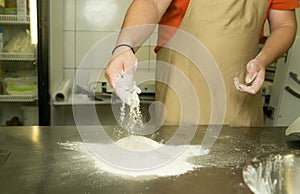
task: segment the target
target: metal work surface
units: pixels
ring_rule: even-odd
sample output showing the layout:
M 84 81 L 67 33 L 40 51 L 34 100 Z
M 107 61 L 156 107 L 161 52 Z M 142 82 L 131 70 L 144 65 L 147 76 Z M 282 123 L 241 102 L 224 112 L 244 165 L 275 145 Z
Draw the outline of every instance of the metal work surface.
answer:
M 256 193 L 273 194 L 298 194 L 300 190 L 299 179 L 300 181 L 300 150 L 294 150 L 292 151 L 284 152 L 273 154 L 267 154 L 259 157 L 255 157 L 252 161 L 247 164 L 243 170 L 243 174 L 244 180 L 252 191 Z
M 284 132 L 285 128 L 233 128 L 224 126 L 216 142 L 208 154 L 190 161 L 202 166 L 184 174 L 176 176 L 158 177 L 148 179 L 142 178 L 133 178 L 115 175 L 107 172 L 96 165 L 95 160 L 89 160 L 85 152 L 79 152 L 76 146 L 81 145 L 82 141 L 75 127 L 4 127 L 0 128 L 0 150 L 12 150 L 5 163 L 0 168 L 0 183 L 1 193 L 65 193 L 79 193 L 83 194 L 88 193 L 96 193 L 115 194 L 122 193 L 135 194 L 140 193 L 163 194 L 202 193 L 206 194 L 225 193 L 231 194 L 236 193 L 251 193 L 245 184 L 242 177 L 242 170 L 246 163 L 256 156 L 271 152 L 291 150 L 300 148 L 299 138 L 293 137 L 285 137 Z M 153 138 L 161 140 L 172 136 L 174 128 L 170 127 L 163 127 Z M 206 129 L 204 126 L 199 126 L 191 144 L 200 144 Z M 104 129 L 113 134 L 114 126 L 108 126 Z

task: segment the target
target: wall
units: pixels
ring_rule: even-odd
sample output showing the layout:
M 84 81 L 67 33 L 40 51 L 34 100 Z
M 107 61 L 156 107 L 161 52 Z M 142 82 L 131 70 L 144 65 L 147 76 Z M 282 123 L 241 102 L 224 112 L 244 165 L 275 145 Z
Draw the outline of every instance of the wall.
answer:
M 49 0 L 50 9 L 49 7 L 50 15 L 49 22 L 50 20 L 49 28 L 50 30 L 49 35 L 50 33 L 49 42 L 50 40 L 49 47 L 50 47 L 49 52 L 49 62 L 50 82 L 49 80 L 50 86 L 50 95 L 52 95 L 64 77 L 64 53 L 62 48 L 64 47 L 64 36 L 63 32 L 64 27 L 64 23 L 62 18 L 64 18 L 64 2 L 60 0 L 51 0 L 50 2 Z M 51 106 L 51 121 L 54 116 L 53 106 Z
M 66 77 L 73 78 L 84 57 L 93 46 L 99 44 L 103 47 L 107 47 L 108 53 L 110 53 L 111 49 L 114 45 L 113 41 L 111 45 L 106 45 L 105 40 L 109 36 L 117 32 L 120 28 L 127 9 L 132 1 L 133 0 L 64 0 L 64 55 L 64 72 Z M 143 46 L 137 54 L 138 61 L 147 61 L 147 62 L 139 64 L 138 71 L 143 72 L 153 71 L 154 67 L 148 62 L 150 59 L 154 59 L 155 57 L 152 46 Z M 104 68 L 107 61 L 104 60 L 103 62 L 99 64 L 99 67 Z M 105 58 L 109 57 L 109 55 L 102 57 Z M 102 60 L 100 56 L 98 60 Z

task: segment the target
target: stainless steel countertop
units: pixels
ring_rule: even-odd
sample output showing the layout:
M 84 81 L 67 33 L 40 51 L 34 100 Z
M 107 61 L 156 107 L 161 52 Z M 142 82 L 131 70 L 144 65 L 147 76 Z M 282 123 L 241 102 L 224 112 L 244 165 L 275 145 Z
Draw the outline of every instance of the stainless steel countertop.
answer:
M 77 151 L 64 148 L 62 144 L 82 141 L 74 126 L 62 127 L 32 127 L 0 127 L 0 150 L 12 150 L 11 154 L 0 168 L 0 192 L 4 194 L 9 193 L 79 193 L 83 194 L 90 193 L 111 193 L 115 194 L 122 193 L 134 194 L 139 193 L 164 194 L 201 193 L 208 194 L 223 193 L 227 194 L 238 193 L 251 193 L 245 185 L 242 178 L 242 167 L 255 156 L 267 153 L 292 149 L 300 149 L 299 137 L 284 137 L 285 128 L 235 128 L 224 126 L 215 144 L 208 155 L 202 156 L 201 160 L 196 162 L 203 164 L 203 167 L 179 176 L 166 177 L 162 177 L 154 179 L 130 179 L 109 174 L 98 170 L 88 161 L 84 161 Z M 199 126 L 197 131 L 191 144 L 199 144 L 205 131 L 205 126 Z M 161 139 L 173 135 L 167 131 L 171 131 L 175 128 L 165 126 L 155 138 Z M 113 131 L 113 126 L 107 126 L 106 131 Z

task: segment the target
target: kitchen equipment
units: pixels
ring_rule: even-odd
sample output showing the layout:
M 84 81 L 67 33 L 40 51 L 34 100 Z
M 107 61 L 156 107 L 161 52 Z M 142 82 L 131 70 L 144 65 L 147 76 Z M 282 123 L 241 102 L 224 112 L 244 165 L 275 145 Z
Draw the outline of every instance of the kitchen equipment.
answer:
M 63 68 L 59 65 L 49 69 L 49 61 L 49 53 L 47 49 L 51 50 L 48 46 L 49 43 L 50 25 L 48 25 L 48 18 L 59 14 L 48 13 L 53 11 L 50 5 L 54 1 L 38 1 L 38 6 L 35 1 L 30 1 L 31 6 L 29 18 L 29 0 L 6 0 L 0 2 L 0 27 L 3 31 L 3 40 L 4 44 L 3 52 L 0 53 L 0 67 L 3 72 L 0 79 L 3 85 L 2 93 L 0 96 L 0 113 L 1 115 L 0 122 L 2 126 L 15 115 L 22 119 L 22 105 L 29 105 L 38 107 L 40 125 L 50 125 L 51 116 L 50 111 L 50 83 L 55 88 L 62 79 L 63 73 Z M 51 69 L 56 76 L 52 79 L 49 78 L 49 70 Z M 6 4 L 5 12 L 10 14 L 5 14 L 2 10 L 3 2 Z M 38 44 L 34 44 L 30 41 L 38 38 Z M 56 53 L 63 53 L 56 48 L 64 48 L 60 46 L 54 46 L 58 52 Z M 54 55 L 54 60 L 58 58 L 63 59 Z M 56 44 L 51 41 L 52 46 Z M 38 29 L 38 33 L 33 33 Z M 62 64 L 59 62 L 53 64 Z
M 285 135 L 295 135 L 300 136 L 300 117 L 298 117 L 286 130 Z
M 3 165 L 11 153 L 11 150 L 0 150 L 0 167 Z
M 300 36 L 296 36 L 293 46 L 289 50 L 284 56 L 279 58 L 276 63 L 276 70 L 274 80 L 270 97 L 270 101 L 268 105 L 269 116 L 266 117 L 265 124 L 268 126 L 288 126 L 295 120 L 300 116 L 300 105 L 299 101 L 300 95 L 300 82 L 299 78 L 300 72 L 300 67 L 299 63 L 300 59 Z
M 300 189 L 299 181 L 300 177 L 300 153 L 298 149 L 293 151 L 287 151 L 280 153 L 276 153 L 261 155 L 263 156 L 253 158 L 243 169 L 243 178 L 245 182 L 251 191 L 255 194 L 295 194 L 299 193 Z
M 287 151 L 287 139 L 284 135 L 283 127 L 236 127 L 224 126 L 213 148 L 208 155 L 191 158 L 190 162 L 201 167 L 182 175 L 162 177 L 139 177 L 133 179 L 106 173 L 98 164 L 101 159 L 97 157 L 91 152 L 80 151 L 88 149 L 78 132 L 78 126 L 51 126 L 26 126 L 19 128 L 12 126 L 0 127 L 0 135 L 1 149 L 13 149 L 11 155 L 0 169 L 0 183 L 1 193 L 38 193 L 53 193 L 70 193 L 74 194 L 91 193 L 141 193 L 154 194 L 163 193 L 182 194 L 186 193 L 193 194 L 203 193 L 208 194 L 247 194 L 251 193 L 245 184 L 241 175 L 245 162 L 250 161 L 254 156 L 269 153 L 273 151 Z M 163 126 L 152 140 L 166 142 L 172 139 L 176 135 L 182 140 L 186 139 L 188 131 L 177 132 L 177 126 Z M 116 125 L 103 125 L 103 131 L 96 126 L 83 126 L 85 132 L 101 138 L 109 136 L 115 140 L 119 139 L 116 133 Z M 199 126 L 191 143 L 197 147 L 208 126 Z
M 71 93 L 72 87 L 73 86 L 73 82 L 69 79 L 64 79 L 60 84 L 54 93 L 53 97 L 53 101 L 54 100 L 58 102 L 63 102 L 67 101 Z

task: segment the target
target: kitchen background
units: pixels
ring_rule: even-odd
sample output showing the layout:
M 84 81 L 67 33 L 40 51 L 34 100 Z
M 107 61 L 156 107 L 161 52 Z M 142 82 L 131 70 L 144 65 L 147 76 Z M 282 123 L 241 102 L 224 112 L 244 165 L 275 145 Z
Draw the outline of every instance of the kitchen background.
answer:
M 50 101 L 51 114 L 50 125 L 74 125 L 74 121 L 72 107 L 72 102 L 71 98 L 60 100 L 54 98 L 57 91 L 67 79 L 73 81 L 84 57 L 88 52 L 96 43 L 119 30 L 126 11 L 132 0 L 51 0 L 49 3 L 49 30 L 49 51 Z M 300 115 L 300 107 L 299 98 L 292 95 L 285 88 L 287 85 L 294 90 L 300 92 L 300 85 L 294 82 L 290 75 L 290 72 L 300 73 L 300 59 L 297 55 L 300 51 L 300 41 L 298 37 L 294 46 L 289 52 L 270 67 L 267 72 L 267 81 L 263 89 L 266 117 L 266 125 L 287 125 Z M 150 78 L 154 76 L 155 64 L 150 61 L 155 59 L 155 54 L 153 50 L 153 46 L 149 46 L 149 42 L 138 51 L 137 56 L 140 63 L 137 70 L 136 77 L 137 80 L 146 76 Z M 115 122 L 109 101 L 95 101 L 85 98 L 83 101 L 74 105 L 83 108 L 96 105 L 99 118 L 102 124 L 112 124 Z M 11 103 L 2 103 L 1 108 L 0 117 L 1 125 L 5 125 L 5 121 L 9 119 L 15 114 L 19 115 L 24 121 L 24 115 L 17 113 L 9 114 L 7 112 L 12 105 Z M 27 125 L 36 125 L 38 120 L 36 110 L 31 120 Z M 103 60 L 99 66 L 104 69 L 106 59 L 99 53 L 99 60 Z M 297 9 L 298 26 L 300 26 L 300 13 Z M 107 52 L 111 52 L 112 45 L 107 45 Z M 98 77 L 97 73 L 92 79 L 97 82 Z M 266 24 L 265 29 L 266 36 L 268 33 L 268 27 Z M 148 41 L 152 42 L 155 41 L 155 36 Z M 300 36 L 300 29 L 296 35 Z M 148 86 L 151 94 L 151 86 Z

